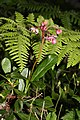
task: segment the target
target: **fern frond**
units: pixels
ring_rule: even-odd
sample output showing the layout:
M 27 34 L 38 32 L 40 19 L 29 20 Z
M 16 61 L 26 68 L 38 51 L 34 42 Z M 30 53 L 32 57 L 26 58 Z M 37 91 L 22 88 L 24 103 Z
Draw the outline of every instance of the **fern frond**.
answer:
M 50 5 L 45 2 L 43 3 L 36 2 L 32 1 L 33 2 L 30 2 L 26 4 L 26 8 L 29 12 L 34 13 L 35 16 L 38 17 L 40 15 L 44 16 L 44 18 L 53 18 L 56 23 L 56 19 L 59 19 L 62 23 L 60 24 L 64 25 L 62 26 L 68 29 L 72 29 L 73 25 L 72 27 L 72 24 L 77 25 L 79 25 L 80 27 L 80 13 L 72 10 L 70 11 L 61 11 L 59 7 L 60 6 L 52 5 L 50 3 Z
M 67 68 L 71 66 L 73 66 L 80 62 L 80 49 L 75 48 L 71 51 L 70 51 L 69 55 L 68 60 Z
M 63 36 L 60 41 L 62 42 L 62 47 L 60 47 L 58 54 L 58 63 L 57 64 L 59 65 L 62 59 L 66 56 L 68 57 L 68 60 L 67 67 L 73 66 L 80 62 L 80 57 L 79 59 L 80 55 L 80 32 L 71 31 L 67 31 L 67 33 L 65 33 L 64 31 Z
M 4 41 L 5 39 L 6 48 L 7 46 L 6 50 L 9 51 L 11 57 L 18 65 L 20 69 L 20 71 L 26 66 L 28 59 L 28 52 L 30 44 L 30 41 L 29 36 L 30 38 L 29 32 L 26 28 L 24 23 L 24 19 L 22 15 L 18 13 L 16 13 L 16 19 L 15 21 L 7 18 L 0 18 L 0 19 L 5 20 L 5 24 L 4 24 L 1 26 L 0 26 L 2 30 L 1 34 L 0 35 L 3 39 Z

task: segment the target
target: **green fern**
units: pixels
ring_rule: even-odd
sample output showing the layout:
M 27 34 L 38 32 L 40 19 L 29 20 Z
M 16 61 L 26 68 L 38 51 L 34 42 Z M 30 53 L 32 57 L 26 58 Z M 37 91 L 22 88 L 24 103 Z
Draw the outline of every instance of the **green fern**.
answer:
M 41 39 L 41 33 L 39 27 L 42 22 L 42 21 L 46 20 L 41 16 L 40 15 L 37 19 L 37 22 L 35 22 L 34 16 L 35 15 L 31 14 L 25 19 L 24 18 L 20 13 L 16 13 L 16 19 L 14 20 L 12 20 L 8 18 L 0 18 L 0 20 L 4 20 L 5 22 L 5 24 L 2 23 L 0 27 L 0 40 L 5 40 L 6 48 L 7 46 L 6 50 L 8 50 L 10 54 L 12 59 L 17 63 L 20 68 L 20 71 L 25 67 L 28 62 L 28 59 L 30 55 L 28 51 L 29 51 L 30 47 L 32 48 L 34 57 L 36 57 L 37 63 L 40 63 L 47 55 L 55 53 L 58 57 L 58 61 L 57 64 L 58 66 L 63 59 L 63 58 L 67 56 L 68 58 L 67 67 L 73 66 L 80 62 L 80 32 L 78 31 L 67 30 L 67 29 L 61 27 L 59 28 L 58 26 L 58 28 L 63 30 L 62 35 L 59 35 L 57 38 L 57 43 L 54 45 L 50 42 L 46 40 L 45 41 L 43 45 L 42 46 Z M 38 27 L 39 31 L 39 33 L 37 36 L 36 34 L 31 32 L 30 29 L 30 27 L 34 27 L 34 26 Z M 50 18 L 48 21 L 50 27 L 52 26 L 56 26 L 53 22 L 52 18 L 51 20 Z M 49 32 L 52 34 L 54 34 L 54 27 L 52 27 Z
M 63 36 L 61 39 L 62 44 L 63 44 L 61 48 L 59 49 L 58 56 L 58 63 L 57 64 L 59 65 L 62 59 L 67 55 L 68 56 L 68 60 L 67 67 L 73 66 L 80 62 L 80 32 L 69 31 L 67 30 L 66 34 L 64 31 Z
M 10 54 L 12 59 L 14 59 L 20 68 L 20 72 L 26 65 L 26 63 L 28 59 L 28 51 L 30 43 L 29 37 L 29 33 L 26 28 L 24 23 L 24 19 L 22 15 L 19 13 L 15 13 L 16 17 L 15 21 L 12 20 L 7 18 L 0 18 L 1 20 L 5 20 L 5 24 L 3 24 L 0 28 L 2 30 L 2 34 L 1 32 L 0 37 L 1 35 L 4 41 L 5 39 L 5 43 L 7 47 L 6 51 L 7 50 L 8 50 Z
M 60 19 L 58 20 L 62 22 L 61 23 L 63 26 L 64 27 L 68 29 L 69 29 L 73 28 L 72 24 L 80 26 L 80 13 L 72 10 L 70 11 L 61 11 L 59 7 L 60 6 L 52 5 L 50 3 L 50 5 L 46 3 L 47 2 L 42 3 L 31 1 L 28 3 L 27 3 L 26 7 L 27 11 L 34 13 L 35 16 L 38 17 L 40 15 L 44 16 L 44 18 L 53 18 L 53 19 L 56 23 L 56 19 Z

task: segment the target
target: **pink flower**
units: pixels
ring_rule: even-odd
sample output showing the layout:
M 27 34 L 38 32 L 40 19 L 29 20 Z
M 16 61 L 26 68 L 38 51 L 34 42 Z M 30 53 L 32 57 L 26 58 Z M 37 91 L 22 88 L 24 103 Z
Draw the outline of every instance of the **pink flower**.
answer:
M 61 29 L 57 29 L 56 32 L 56 34 L 61 34 L 62 32 L 62 30 Z
M 44 38 L 49 41 L 53 44 L 56 44 L 57 42 L 55 36 L 51 35 L 53 36 L 48 36 Z M 57 37 L 57 36 L 56 35 L 56 37 Z
M 45 26 L 40 26 L 40 28 L 42 31 L 46 31 L 47 29 L 48 28 L 44 25 Z
M 46 31 L 47 30 L 47 26 L 45 26 L 49 23 L 48 22 L 46 19 L 44 22 L 43 21 L 40 27 L 40 28 L 42 31 Z
M 52 42 L 52 44 L 56 44 L 57 43 L 56 39 L 53 39 Z

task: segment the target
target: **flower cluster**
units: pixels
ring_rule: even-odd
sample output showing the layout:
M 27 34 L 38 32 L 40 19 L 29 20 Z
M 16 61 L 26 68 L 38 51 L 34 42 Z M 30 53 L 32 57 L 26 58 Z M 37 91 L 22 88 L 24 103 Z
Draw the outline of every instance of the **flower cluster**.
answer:
M 57 40 L 56 39 L 58 35 L 62 33 L 62 30 L 57 28 L 55 28 L 56 30 L 56 35 L 52 35 L 48 32 L 46 38 L 44 35 L 44 39 L 49 41 L 53 44 L 56 44 L 57 42 Z M 42 32 L 43 34 L 43 32 L 47 32 L 48 30 L 48 26 L 46 25 L 48 25 L 48 21 L 46 20 L 43 22 L 42 22 L 41 26 L 38 27 L 38 29 L 39 27 Z M 39 31 L 36 27 L 32 27 L 31 30 L 33 32 L 36 34 L 40 33 L 39 32 Z
M 43 21 L 40 27 L 41 30 L 43 31 L 47 31 L 47 27 L 48 21 L 44 21 L 44 23 Z

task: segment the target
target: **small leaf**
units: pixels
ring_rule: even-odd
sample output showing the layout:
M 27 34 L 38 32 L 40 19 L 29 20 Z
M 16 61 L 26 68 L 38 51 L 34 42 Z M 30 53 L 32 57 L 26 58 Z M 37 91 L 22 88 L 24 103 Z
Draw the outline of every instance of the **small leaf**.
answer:
M 23 92 L 24 90 L 25 84 L 23 79 L 19 79 L 19 81 L 18 90 L 19 90 Z
M 64 120 L 75 120 L 75 115 L 74 111 L 70 111 L 64 115 L 61 119 Z
M 23 91 L 24 91 L 25 85 L 24 80 L 23 79 L 19 79 L 19 81 L 18 90 Z M 28 74 L 28 68 L 24 68 L 22 72 L 21 71 L 21 75 L 27 78 Z
M 18 79 L 22 79 L 27 80 L 27 78 L 23 76 L 16 70 L 15 71 L 11 73 L 11 78 Z
M 43 107 L 48 108 L 49 108 L 54 106 L 52 100 L 48 95 L 47 97 L 46 97 L 43 99 L 37 99 L 34 101 L 34 105 L 35 103 L 38 107 L 42 107 L 43 103 L 44 102 L 45 102 L 45 106 Z
M 49 113 L 46 118 L 46 120 L 57 120 L 57 116 L 56 116 L 55 112 L 51 112 L 53 113 Z
M 77 115 L 79 120 L 80 120 L 80 110 L 76 109 Z
M 80 97 L 76 95 L 75 94 L 72 98 L 76 99 L 80 104 Z
M 20 112 L 21 113 L 18 112 L 17 114 L 21 120 L 28 120 L 28 115 Z
M 6 110 L 1 110 L 0 108 L 0 114 L 4 115 L 6 112 Z
M 41 16 L 40 15 L 37 19 L 38 24 L 41 25 L 41 24 L 44 20 L 45 19 Z
M 57 56 L 53 54 L 51 55 L 49 55 L 48 58 L 45 59 L 37 68 L 34 72 L 32 76 L 32 79 L 30 80 L 34 81 L 37 80 L 43 76 L 51 67 L 57 63 Z
M 21 97 L 25 96 L 25 92 L 24 94 L 21 90 L 20 92 L 19 90 L 14 88 L 15 93 L 19 96 Z
M 15 120 L 15 116 L 13 114 L 9 114 L 9 116 L 5 119 L 8 120 Z
M 21 75 L 27 78 L 28 74 L 28 68 L 24 68 L 22 72 L 21 71 Z
M 19 99 L 17 100 L 16 101 L 14 105 L 16 113 L 17 111 L 18 113 L 21 109 L 22 111 L 23 106 L 23 102 Z
M 32 13 L 28 15 L 27 20 L 30 22 L 34 22 L 34 14 Z
M 9 59 L 8 58 L 4 58 L 2 61 L 2 68 L 5 73 L 7 73 L 11 72 L 11 63 Z

